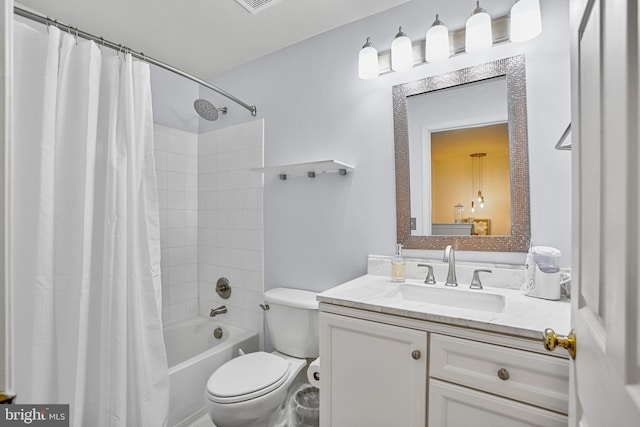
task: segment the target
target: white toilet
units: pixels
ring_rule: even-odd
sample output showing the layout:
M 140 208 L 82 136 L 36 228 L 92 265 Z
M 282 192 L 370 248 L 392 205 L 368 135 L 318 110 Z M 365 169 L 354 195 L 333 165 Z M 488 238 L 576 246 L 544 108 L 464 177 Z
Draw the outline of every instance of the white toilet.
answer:
M 275 288 L 265 292 L 264 299 L 269 308 L 265 311 L 270 339 L 276 351 L 272 353 L 261 352 L 251 353 L 235 358 L 221 366 L 212 374 L 207 383 L 206 394 L 206 403 L 209 415 L 217 427 L 237 427 L 264 426 L 285 401 L 290 385 L 306 365 L 306 358 L 317 358 L 319 354 L 318 303 L 316 299 L 316 293 L 302 290 L 285 288 Z

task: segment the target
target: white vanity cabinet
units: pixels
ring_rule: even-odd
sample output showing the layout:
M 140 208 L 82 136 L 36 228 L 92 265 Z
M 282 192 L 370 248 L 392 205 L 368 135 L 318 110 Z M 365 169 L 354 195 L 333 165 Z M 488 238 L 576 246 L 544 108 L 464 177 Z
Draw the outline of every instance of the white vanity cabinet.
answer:
M 426 422 L 427 354 L 427 333 L 422 331 L 320 312 L 320 356 L 321 360 L 320 415 L 321 426 L 346 427 L 370 427 L 381 426 L 424 427 Z
M 470 426 L 503 427 L 533 426 L 558 427 L 567 426 L 569 362 L 566 358 L 543 354 L 532 350 L 537 343 L 510 336 L 380 314 L 354 309 L 336 309 L 323 304 L 325 311 L 320 312 L 320 355 L 322 368 L 320 394 L 320 426 L 325 427 L 379 426 L 462 427 Z
M 568 392 L 568 381 L 569 369 L 567 360 L 559 358 L 471 340 L 431 333 L 430 340 L 428 426 L 433 427 L 462 426 L 511 427 L 529 426 L 550 427 L 567 426 Z

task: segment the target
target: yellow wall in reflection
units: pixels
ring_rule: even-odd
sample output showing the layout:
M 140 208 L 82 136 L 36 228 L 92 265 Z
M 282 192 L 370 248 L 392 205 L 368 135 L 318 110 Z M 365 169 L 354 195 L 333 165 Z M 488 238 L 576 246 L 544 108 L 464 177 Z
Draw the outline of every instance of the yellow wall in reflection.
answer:
M 455 219 L 455 205 L 460 204 L 464 206 L 464 218 L 490 219 L 490 235 L 511 235 L 511 214 L 508 128 L 506 123 L 431 133 L 432 193 L 432 223 L 453 223 Z M 477 194 L 479 184 L 477 162 L 475 173 L 475 186 L 472 187 L 472 159 L 469 154 L 480 152 L 488 154 L 483 159 L 482 190 L 485 200 L 485 207 L 481 209 L 477 201 Z M 475 213 L 470 212 L 472 200 L 476 201 Z

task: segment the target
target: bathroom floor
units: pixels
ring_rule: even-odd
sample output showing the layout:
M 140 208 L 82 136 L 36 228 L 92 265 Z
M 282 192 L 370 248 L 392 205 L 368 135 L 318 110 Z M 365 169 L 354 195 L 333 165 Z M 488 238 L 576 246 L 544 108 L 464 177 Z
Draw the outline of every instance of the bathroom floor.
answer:
M 203 416 L 188 426 L 189 427 L 215 427 L 215 426 L 207 414 L 204 414 Z

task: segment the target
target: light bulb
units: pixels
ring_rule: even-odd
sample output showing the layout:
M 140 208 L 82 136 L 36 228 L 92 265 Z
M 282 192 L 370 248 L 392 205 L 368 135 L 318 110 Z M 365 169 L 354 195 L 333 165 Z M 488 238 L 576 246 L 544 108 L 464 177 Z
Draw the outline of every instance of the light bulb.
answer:
M 431 63 L 440 61 L 446 59 L 450 56 L 449 33 L 447 28 L 442 21 L 439 20 L 439 16 L 436 14 L 436 18 L 431 27 L 426 33 L 425 50 L 425 57 L 426 61 Z
M 474 213 L 475 211 L 475 203 L 473 200 L 471 203 L 471 213 Z
M 478 202 L 480 202 L 484 199 L 483 198 L 481 191 L 479 189 L 478 193 L 478 197 L 477 198 Z
M 379 75 L 378 52 L 373 46 L 369 37 L 367 41 L 359 53 L 359 79 L 371 79 L 375 78 Z
M 486 13 L 485 9 L 481 8 L 478 0 L 477 5 L 470 18 L 466 21 L 465 40 L 465 51 L 468 53 L 473 53 L 481 51 L 491 47 L 493 42 L 490 14 Z
M 411 41 L 402 30 L 401 26 L 391 45 L 391 67 L 393 71 L 403 71 L 413 67 L 413 50 Z
M 510 38 L 512 42 L 522 42 L 530 40 L 539 35 L 542 31 L 541 16 L 539 0 L 520 0 L 515 3 L 511 9 L 510 18 Z

